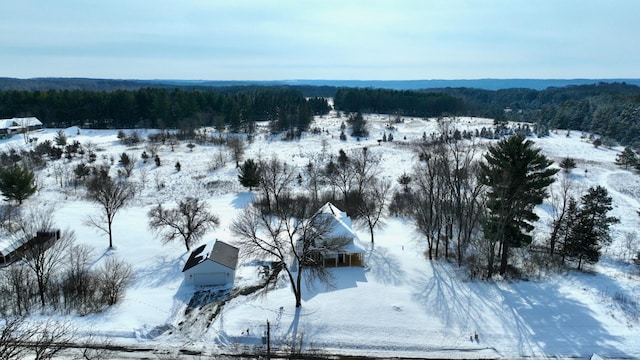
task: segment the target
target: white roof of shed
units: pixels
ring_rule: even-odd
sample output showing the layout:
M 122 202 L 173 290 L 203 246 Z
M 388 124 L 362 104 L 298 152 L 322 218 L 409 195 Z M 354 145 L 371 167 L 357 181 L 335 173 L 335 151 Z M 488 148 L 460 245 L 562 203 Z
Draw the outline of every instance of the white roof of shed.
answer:
M 235 270 L 238 260 L 239 249 L 224 242 L 217 240 L 215 242 L 203 245 L 193 250 L 184 267 L 183 272 L 194 267 L 208 259 L 213 261 L 230 269 Z
M 24 127 L 33 126 L 44 125 L 41 121 L 35 117 L 27 117 L 23 118 L 16 118 L 4 119 L 0 119 L 0 128 Z

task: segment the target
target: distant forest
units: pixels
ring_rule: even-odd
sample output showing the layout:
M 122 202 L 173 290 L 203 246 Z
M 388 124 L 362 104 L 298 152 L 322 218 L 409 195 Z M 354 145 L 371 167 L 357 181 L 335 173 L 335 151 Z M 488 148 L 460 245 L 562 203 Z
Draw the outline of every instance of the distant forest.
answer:
M 489 90 L 462 87 L 414 90 L 298 85 L 266 85 L 262 86 L 235 84 L 224 86 L 199 86 L 191 82 L 187 85 L 159 85 L 155 87 L 152 82 L 106 82 L 102 85 L 79 79 L 69 79 L 66 83 L 69 89 L 62 89 L 65 79 L 58 79 L 54 90 L 0 90 L 0 117 L 37 116 L 47 127 L 64 127 L 73 125 L 90 126 L 96 128 L 130 128 L 151 127 L 180 129 L 208 126 L 235 131 L 252 132 L 256 121 L 270 121 L 272 132 L 309 130 L 313 115 L 326 114 L 329 110 L 326 98 L 333 98 L 335 109 L 347 113 L 370 112 L 419 117 L 460 116 L 474 116 L 494 118 L 497 122 L 514 121 L 534 123 L 550 129 L 563 129 L 595 133 L 602 137 L 605 144 L 618 144 L 640 148 L 640 87 L 624 83 L 600 83 L 547 88 L 543 90 L 520 88 Z M 101 89 L 94 91 L 90 85 Z
M 82 90 L 12 91 L 0 91 L 0 118 L 14 117 L 37 116 L 47 127 L 65 127 L 77 125 L 95 128 L 111 128 L 115 129 L 130 128 L 192 129 L 204 126 L 213 126 L 221 130 L 226 129 L 233 132 L 253 132 L 256 121 L 269 121 L 274 132 L 296 129 L 301 131 L 307 129 L 314 115 L 327 114 L 330 108 L 325 98 L 305 98 L 300 91 L 284 87 L 224 87 L 216 90 L 203 90 L 152 88 L 145 88 L 133 90 L 99 91 Z

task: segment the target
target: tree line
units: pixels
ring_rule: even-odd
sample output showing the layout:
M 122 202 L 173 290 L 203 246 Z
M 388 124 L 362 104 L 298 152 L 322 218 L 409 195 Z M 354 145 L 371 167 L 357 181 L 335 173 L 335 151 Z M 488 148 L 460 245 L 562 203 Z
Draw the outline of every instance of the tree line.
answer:
M 177 88 L 172 90 L 161 88 L 145 88 L 134 90 L 118 90 L 111 92 L 90 91 L 86 90 L 8 91 L 0 91 L 0 117 L 8 118 L 13 117 L 36 116 L 48 127 L 60 128 L 76 125 L 98 128 L 156 128 L 163 129 L 196 128 L 204 126 L 226 127 L 234 132 L 251 132 L 257 121 L 273 121 L 274 130 L 281 131 L 296 128 L 306 131 L 314 115 L 326 114 L 329 110 L 326 99 L 316 97 L 307 99 L 299 91 L 285 87 L 244 87 L 213 90 L 188 90 Z
M 464 102 L 459 98 L 440 92 L 429 92 L 405 91 L 377 89 L 341 88 L 336 91 L 334 98 L 334 105 L 337 110 L 348 112 L 357 112 L 391 114 L 396 114 L 408 116 L 431 117 L 440 116 L 447 113 L 453 115 L 462 113 L 464 109 Z
M 47 127 L 66 127 L 78 124 L 96 128 L 158 128 L 163 129 L 196 128 L 200 126 L 215 126 L 219 129 L 225 127 L 234 132 L 252 132 L 256 121 L 270 121 L 274 132 L 290 130 L 306 131 L 314 115 L 326 114 L 330 109 L 325 97 L 333 97 L 336 109 L 344 112 L 380 113 L 424 117 L 435 117 L 447 115 L 481 116 L 495 119 L 499 122 L 512 121 L 528 122 L 551 129 L 555 128 L 596 133 L 610 142 L 640 148 L 640 131 L 638 118 L 640 114 L 640 90 L 638 86 L 621 83 L 598 83 L 540 90 L 516 88 L 512 89 L 488 90 L 469 88 L 445 88 L 422 90 L 396 90 L 365 88 L 346 88 L 302 86 L 271 86 L 177 87 L 170 89 L 164 86 L 108 91 L 68 90 L 12 90 L 0 91 L 0 117 L 37 116 Z
M 432 117 L 446 115 L 475 116 L 494 118 L 498 122 L 514 121 L 531 123 L 549 129 L 561 129 L 588 132 L 602 136 L 605 142 L 640 148 L 640 87 L 623 83 L 600 83 L 589 85 L 578 85 L 559 88 L 552 87 L 544 90 L 518 89 L 487 90 L 470 88 L 447 88 L 412 91 L 406 91 L 360 88 L 345 88 L 337 89 L 334 102 L 336 109 L 348 112 L 383 113 L 410 116 Z

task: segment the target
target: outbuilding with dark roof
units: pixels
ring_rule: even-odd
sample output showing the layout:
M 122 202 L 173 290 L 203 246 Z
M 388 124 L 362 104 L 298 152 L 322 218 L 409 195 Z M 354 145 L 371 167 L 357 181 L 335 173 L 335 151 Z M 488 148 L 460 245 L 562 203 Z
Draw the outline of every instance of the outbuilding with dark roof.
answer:
M 196 286 L 208 286 L 233 285 L 235 277 L 235 272 L 238 261 L 239 249 L 224 242 L 216 240 L 215 243 L 203 245 L 197 248 L 192 252 L 185 265 L 182 271 L 184 274 L 186 283 Z

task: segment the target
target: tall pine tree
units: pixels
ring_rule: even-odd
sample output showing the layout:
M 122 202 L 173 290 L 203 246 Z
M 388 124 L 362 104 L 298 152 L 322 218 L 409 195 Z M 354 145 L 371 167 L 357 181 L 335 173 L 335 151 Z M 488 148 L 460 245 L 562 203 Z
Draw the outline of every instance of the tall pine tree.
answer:
M 590 188 L 586 194 L 581 197 L 581 205 L 577 212 L 576 218 L 570 230 L 565 244 L 567 256 L 578 261 L 577 268 L 581 269 L 584 262 L 595 263 L 599 260 L 601 253 L 601 248 L 605 245 L 610 243 L 611 239 L 609 231 L 610 225 L 619 222 L 618 218 L 607 216 L 608 212 L 613 209 L 612 205 L 612 199 L 605 188 L 600 186 Z
M 258 186 L 261 178 L 260 171 L 258 164 L 252 159 L 246 159 L 240 167 L 239 170 L 238 178 L 242 186 L 247 187 L 252 191 L 252 188 Z
M 638 166 L 638 157 L 636 153 L 629 147 L 625 147 L 625 149 L 620 153 L 616 154 L 615 164 L 626 169 L 632 168 Z
M 5 198 L 5 200 L 14 200 L 18 202 L 18 204 L 22 204 L 23 201 L 36 192 L 37 188 L 35 180 L 35 174 L 26 167 L 18 165 L 14 165 L 0 170 L 0 191 Z
M 488 277 L 492 276 L 497 244 L 499 246 L 501 259 L 499 271 L 501 275 L 506 272 L 508 264 L 509 249 L 525 246 L 532 242 L 532 237 L 528 233 L 534 228 L 532 223 L 539 219 L 533 210 L 535 206 L 541 204 L 547 193 L 547 187 L 554 182 L 553 175 L 559 171 L 549 167 L 553 162 L 540 153 L 540 149 L 533 147 L 534 142 L 521 135 L 515 135 L 488 147 L 488 153 L 484 155 L 485 161 L 481 163 L 480 180 L 483 184 L 489 187 L 487 205 L 490 211 L 485 224 L 485 236 L 492 240 L 488 256 Z

